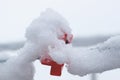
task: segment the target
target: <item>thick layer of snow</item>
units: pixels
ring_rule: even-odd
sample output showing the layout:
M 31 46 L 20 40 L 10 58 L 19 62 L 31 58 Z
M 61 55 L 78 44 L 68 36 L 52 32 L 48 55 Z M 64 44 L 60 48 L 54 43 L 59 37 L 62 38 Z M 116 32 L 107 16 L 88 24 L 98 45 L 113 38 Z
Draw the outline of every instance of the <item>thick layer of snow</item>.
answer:
M 27 28 L 27 32 L 26 35 L 27 39 L 35 42 L 50 42 L 51 38 L 54 42 L 56 42 L 56 38 L 58 38 L 63 37 L 65 33 L 69 35 L 68 36 L 71 34 L 71 30 L 68 23 L 61 15 L 54 11 L 50 9 L 47 9 L 45 12 L 41 13 L 41 16 L 32 22 L 28 29 Z M 41 39 L 44 38 L 46 39 Z
M 34 73 L 34 69 L 33 62 L 39 58 L 43 57 L 47 53 L 49 53 L 52 58 L 57 62 L 60 64 L 64 63 L 68 64 L 65 66 L 67 66 L 68 72 L 72 73 L 70 74 L 78 75 L 82 76 L 91 73 L 100 73 L 107 70 L 115 69 L 120 67 L 119 60 L 120 62 L 120 44 L 119 46 L 120 40 L 120 36 L 116 36 L 111 38 L 103 43 L 99 44 L 95 46 L 83 48 L 76 48 L 71 46 L 73 45 L 66 45 L 64 41 L 61 40 L 65 34 L 69 35 L 67 37 L 68 41 L 70 38 L 69 38 L 71 34 L 71 30 L 67 21 L 59 14 L 50 9 L 49 9 L 44 12 L 41 15 L 38 19 L 34 20 L 28 28 L 27 27 L 26 36 L 27 40 L 25 46 L 16 52 L 19 54 L 13 57 L 8 57 L 10 56 L 4 57 L 2 54 L 0 60 L 6 60 L 8 61 L 4 63 L 0 63 L 0 72 L 1 70 L 0 76 L 0 80 L 33 80 Z
M 47 48 L 50 46 L 54 47 L 57 46 L 62 45 L 60 44 L 65 45 L 65 42 L 62 40 L 61 40 L 65 33 L 66 34 L 68 35 L 67 38 L 69 41 L 69 35 L 71 35 L 71 29 L 69 28 L 69 24 L 67 22 L 61 15 L 54 11 L 50 9 L 47 9 L 45 12 L 41 13 L 41 16 L 32 22 L 30 26 L 27 28 L 26 35 L 27 40 L 24 46 L 24 47 L 17 51 L 17 55 L 13 57 L 3 57 L 3 54 L 0 58 L 2 60 L 4 59 L 8 61 L 0 64 L 0 80 L 33 80 L 34 72 L 33 62 L 39 58 L 40 58 L 47 54 L 49 49 Z
M 35 50 L 30 48 L 32 46 L 29 44 L 27 44 L 23 47 L 25 48 L 23 48 L 17 52 L 19 55 L 19 56 L 10 57 L 7 61 L 8 62 L 2 63 L 0 63 L 0 72 L 1 70 L 0 76 L 0 80 L 32 80 L 33 78 L 34 70 L 32 62 L 30 62 L 31 58 L 32 53 L 33 54 L 32 50 Z M 29 51 L 26 50 L 30 49 L 29 50 Z M 29 56 L 27 55 L 30 54 Z
M 118 68 L 120 68 L 120 43 L 119 45 L 120 41 L 120 37 L 119 35 L 117 36 L 112 37 L 103 43 L 101 43 L 97 45 L 91 47 L 77 48 L 73 47 L 70 45 L 64 46 L 54 48 L 50 48 L 50 54 L 52 58 L 56 61 L 61 64 L 62 63 L 66 63 L 67 65 L 68 72 L 72 73 L 71 74 L 83 76 L 84 75 L 92 73 L 100 73 L 104 71 L 110 70 Z
M 11 56 L 9 53 L 10 52 L 1 52 L 0 55 L 0 63 L 1 63 L 9 59 Z

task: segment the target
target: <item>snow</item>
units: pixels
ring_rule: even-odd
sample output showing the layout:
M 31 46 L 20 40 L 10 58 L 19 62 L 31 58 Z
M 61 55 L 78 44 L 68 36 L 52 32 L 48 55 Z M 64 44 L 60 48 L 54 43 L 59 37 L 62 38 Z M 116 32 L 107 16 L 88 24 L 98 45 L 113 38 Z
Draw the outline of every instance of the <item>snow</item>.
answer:
M 34 71 L 34 70 L 32 62 L 28 62 L 31 60 L 31 55 L 28 56 L 28 52 L 33 50 L 33 47 L 31 50 L 30 47 L 32 46 L 30 44 L 26 44 L 26 46 L 20 50 L 15 53 L 18 54 L 18 55 L 10 57 L 9 58 L 6 62 L 2 63 L 0 63 L 0 69 L 1 71 L 0 76 L 0 80 L 32 80 L 33 75 Z M 29 49 L 30 49 L 29 51 L 26 50 Z M 29 54 L 31 54 L 30 52 Z
M 65 46 L 61 46 L 61 48 L 50 48 L 50 54 L 53 59 L 54 60 L 61 64 L 64 63 L 66 63 L 67 68 L 69 73 L 76 75 L 83 76 L 87 74 L 94 73 L 99 73 L 109 70 L 116 69 L 120 67 L 119 60 L 120 62 L 120 44 L 119 46 L 120 40 L 120 36 L 118 35 L 113 37 L 112 37 L 106 41 L 97 45 L 88 47 L 73 47 L 70 45 Z
M 40 63 L 37 59 L 37 62 L 36 60 L 34 64 L 35 66 L 36 72 L 34 78 L 36 80 L 44 80 L 42 79 L 47 80 L 81 80 L 79 79 L 84 80 L 89 80 L 89 76 L 82 77 L 71 75 L 73 74 L 68 73 L 67 68 L 66 70 L 65 66 L 63 67 L 62 74 L 60 77 L 56 76 L 51 76 L 50 73 L 50 66 L 48 66 L 40 64 Z
M 114 34 L 119 33 L 120 29 L 119 24 L 120 17 L 119 4 L 119 0 L 110 0 L 112 1 L 107 0 L 103 0 L 99 1 L 93 0 L 92 1 L 88 0 L 84 1 L 76 0 L 77 1 L 69 0 L 50 0 L 52 1 L 44 0 L 37 0 L 33 1 L 23 0 L 18 1 L 14 0 L 9 0 L 11 1 L 4 1 L 5 3 L 0 2 L 2 11 L 1 10 L 2 14 L 0 20 L 1 21 L 0 25 L 1 29 L 0 34 L 0 42 L 7 42 L 19 41 L 23 40 L 24 36 L 24 32 L 25 26 L 27 26 L 31 21 L 33 19 L 39 14 L 41 10 L 45 9 L 45 7 L 51 7 L 62 13 L 67 19 L 71 24 L 73 30 L 75 34 L 75 36 L 77 35 L 81 36 L 85 36 L 85 35 L 89 36 L 98 34 L 102 34 L 102 36 L 106 34 Z M 106 80 L 108 80 L 112 79 L 112 76 L 119 75 L 119 73 L 117 73 L 111 72 L 111 75 L 108 73 L 105 75 L 109 75 L 110 78 L 108 79 L 102 78 Z M 75 76 L 72 76 L 70 79 L 73 80 L 80 79 L 79 77 L 75 79 Z M 39 80 L 42 75 L 41 73 L 38 78 L 35 80 Z M 46 74 L 44 74 L 44 78 L 42 78 L 48 80 L 49 78 L 46 79 Z M 69 80 L 69 78 L 67 79 L 64 77 L 62 80 Z M 63 76 L 68 76 L 70 77 L 70 75 L 66 75 Z M 53 78 L 53 80 L 56 80 L 56 78 Z M 115 79 L 117 78 L 115 77 L 113 78 Z M 37 66 L 38 68 L 40 67 L 38 66 Z M 79 11 L 78 9 L 79 6 Z M 46 72 L 47 74 L 47 69 Z M 27 3 L 27 7 L 26 5 Z M 67 3 L 67 7 L 66 5 Z M 102 8 L 101 6 L 102 4 Z M 109 32 L 108 30 L 109 28 Z M 104 75 L 102 76 L 104 77 Z M 109 77 L 107 76 L 107 78 Z M 82 78 L 81 80 L 83 80 Z M 4 6 L 1 6 L 2 5 Z M 74 6 L 71 6 L 72 5 Z M 119 79 L 119 76 L 118 77 Z
M 71 30 L 67 21 L 59 14 L 51 9 L 48 8 L 46 11 L 41 13 L 41 16 L 33 21 L 27 30 L 26 36 L 29 40 L 33 40 L 34 39 L 35 41 L 40 39 L 37 38 L 41 37 L 39 38 L 43 37 L 48 38 L 48 39 L 42 39 L 44 40 L 49 40 L 49 38 L 50 36 L 50 40 L 51 39 L 55 39 L 53 38 L 55 34 L 56 37 L 57 35 L 59 39 L 60 37 L 64 36 L 64 33 L 69 34 L 67 35 L 71 34 Z M 49 37 L 47 37 L 45 36 L 49 36 Z M 56 41 L 56 40 L 57 39 L 53 40 Z M 49 41 L 45 41 L 47 42 Z
M 24 78 L 31 78 L 28 80 L 32 79 L 33 74 L 27 75 L 26 75 L 22 73 L 26 73 L 23 70 L 27 71 L 28 69 L 28 73 L 32 73 L 34 72 L 33 68 L 31 67 L 33 66 L 31 63 L 24 66 L 22 66 L 24 68 L 20 68 L 22 67 L 19 65 L 27 64 L 26 63 L 34 61 L 38 56 L 44 55 L 44 50 L 45 49 L 40 50 L 41 46 L 46 48 L 46 45 L 51 45 L 56 44 L 55 47 L 57 47 L 57 52 L 50 52 L 54 54 L 53 55 L 49 54 L 53 57 L 53 59 L 59 63 L 64 63 L 64 61 L 67 65 L 68 71 L 73 74 L 75 75 L 79 75 L 81 76 L 86 74 L 100 72 L 108 70 L 119 67 L 120 66 L 116 63 L 120 61 L 116 57 L 120 56 L 118 54 L 112 55 L 111 54 L 115 52 L 115 53 L 118 52 L 119 54 L 119 48 L 118 41 L 116 41 L 116 38 L 113 38 L 104 43 L 93 47 L 85 48 L 71 48 L 71 45 L 66 45 L 70 47 L 68 48 L 60 45 L 65 45 L 63 44 L 65 43 L 57 39 L 58 38 L 62 36 L 63 36 L 63 32 L 60 30 L 65 30 L 66 33 L 70 34 L 71 29 L 69 29 L 69 25 L 66 20 L 65 21 L 63 17 L 59 17 L 62 15 L 57 14 L 56 16 L 56 12 L 52 11 L 53 12 L 51 15 L 51 10 L 47 10 L 45 14 L 45 12 L 41 14 L 42 16 L 43 17 L 39 18 L 32 22 L 32 23 L 27 30 L 26 36 L 28 40 L 27 39 L 28 43 L 23 47 L 25 48 L 17 52 L 20 53 L 30 53 L 25 55 L 21 54 L 21 57 L 13 58 L 8 61 L 8 62 L 1 65 L 1 72 L 0 76 L 1 80 L 9 80 L 7 79 L 18 80 L 20 79 L 25 80 L 21 78 L 18 78 L 18 75 L 16 77 L 16 73 L 20 73 L 19 75 L 20 75 L 23 74 Z M 9 57 L 10 56 L 6 57 L 2 55 L 2 60 L 5 60 L 11 58 Z M 59 50 L 62 46 L 64 49 L 59 52 Z M 68 54 L 65 55 L 61 53 L 70 53 L 70 55 Z M 51 46 L 49 46 L 50 51 L 52 51 Z M 102 64 L 96 65 L 98 66 L 94 65 L 99 63 L 97 62 L 101 63 Z M 114 44 L 110 44 L 113 42 L 112 41 L 117 43 Z M 30 68 L 25 68 L 27 66 L 30 66 Z M 62 25 L 58 27 L 61 29 L 56 28 L 59 26 L 57 25 Z M 110 55 L 108 58 L 108 53 L 110 53 Z M 116 65 L 111 65 L 112 62 L 113 63 Z M 45 31 L 42 30 L 44 27 Z M 81 55 L 81 56 L 78 54 L 79 52 Z M 57 42 L 60 41 L 60 44 Z M 41 51 L 42 53 L 38 54 Z M 118 31 L 119 33 L 119 29 L 117 29 Z M 4 73 L 5 75 L 1 74 Z M 48 30 L 51 29 L 51 31 Z M 52 40 L 49 39 L 53 39 L 54 40 Z M 36 54 L 32 54 L 35 53 L 37 53 Z M 81 64 L 78 63 L 82 62 L 81 63 Z M 21 62 L 23 64 L 20 64 Z M 88 32 L 86 29 L 85 30 Z M 43 43 L 46 42 L 45 44 Z M 103 45 L 105 44 L 106 46 Z M 59 44 L 59 47 L 56 46 L 58 46 Z M 114 47 L 115 49 L 112 48 Z M 67 52 L 65 51 L 68 50 Z M 33 55 L 28 55 L 31 54 Z M 114 57 L 116 58 L 111 58 Z M 105 62 L 103 63 L 100 62 Z M 54 15 L 54 19 L 53 17 Z M 45 21 L 45 25 L 44 23 Z M 46 24 L 47 22 L 47 26 Z M 34 29 L 33 27 L 34 25 Z M 48 27 L 49 25 L 49 29 Z M 55 27 L 56 25 L 57 27 Z M 113 31 L 115 31 L 114 29 Z M 104 56 L 103 54 L 104 52 Z M 109 62 L 110 64 L 108 64 Z M 49 15 L 51 16 L 48 16 Z M 40 26 L 42 27 L 39 27 Z M 63 27 L 64 26 L 66 27 Z M 51 36 L 52 35 L 54 36 Z M 57 38 L 56 37 L 57 35 Z M 53 49 L 53 46 L 52 47 Z M 111 47 L 108 47 L 109 46 Z M 56 53 L 58 54 L 55 54 Z M 91 54 L 93 55 L 90 55 Z M 97 55 L 98 54 L 100 55 Z M 101 60 L 98 60 L 99 59 Z M 110 61 L 107 61 L 108 60 Z M 106 67 L 103 67 L 104 66 Z M 103 69 L 104 68 L 106 69 Z M 32 72 L 31 71 L 32 69 Z M 11 74 L 12 73 L 14 74 Z M 29 76 L 31 77 L 28 77 Z
M 16 56 L 18 55 L 13 53 L 16 53 L 12 51 L 13 52 L 5 51 L 1 51 L 0 54 L 0 63 L 5 62 L 11 57 Z
M 0 63 L 0 72 L 1 70 L 0 76 L 0 80 L 33 80 L 34 76 L 34 69 L 33 62 L 38 59 L 40 59 L 49 52 L 49 46 L 55 47 L 56 46 L 65 45 L 65 42 L 62 40 L 61 39 L 63 38 L 64 34 L 68 34 L 67 39 L 71 39 L 69 38 L 71 34 L 71 29 L 69 28 L 69 24 L 67 22 L 60 14 L 56 12 L 51 9 L 47 9 L 47 10 L 42 13 L 41 13 L 40 17 L 39 17 L 31 23 L 29 27 L 27 28 L 26 32 L 26 36 L 27 40 L 23 48 L 22 48 L 15 53 L 19 55 L 17 55 L 12 57 L 8 57 L 4 58 L 5 54 L 1 56 L 0 55 L 2 61 L 4 59 L 7 61 L 3 63 Z

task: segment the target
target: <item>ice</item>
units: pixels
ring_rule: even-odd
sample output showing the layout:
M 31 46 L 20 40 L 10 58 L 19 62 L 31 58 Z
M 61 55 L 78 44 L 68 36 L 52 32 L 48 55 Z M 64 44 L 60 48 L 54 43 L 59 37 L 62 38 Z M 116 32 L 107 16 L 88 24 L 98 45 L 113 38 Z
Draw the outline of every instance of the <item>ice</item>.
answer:
M 94 73 L 99 73 L 110 70 L 119 68 L 120 66 L 120 37 L 119 35 L 112 37 L 106 41 L 102 43 L 98 44 L 94 46 L 88 47 L 73 47 L 70 45 L 65 46 L 61 46 L 61 48 L 57 48 L 57 47 L 52 49 L 51 47 L 50 50 L 50 55 L 53 59 L 54 60 L 59 63 L 62 64 L 62 63 L 66 63 L 67 68 L 69 73 L 76 75 L 83 76 L 87 74 Z

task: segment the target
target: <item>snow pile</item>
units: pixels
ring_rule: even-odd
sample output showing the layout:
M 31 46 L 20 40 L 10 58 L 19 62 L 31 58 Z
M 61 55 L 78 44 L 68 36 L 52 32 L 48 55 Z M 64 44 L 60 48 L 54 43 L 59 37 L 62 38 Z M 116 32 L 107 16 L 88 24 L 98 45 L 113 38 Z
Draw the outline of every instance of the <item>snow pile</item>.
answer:
M 72 73 L 71 74 L 83 76 L 84 75 L 92 73 L 101 73 L 101 72 L 113 69 L 120 68 L 120 36 L 114 36 L 116 37 L 112 37 L 103 43 L 99 44 L 95 46 L 89 47 L 79 48 L 75 48 L 70 45 L 62 46 L 60 47 L 62 48 L 50 48 L 50 55 L 56 62 L 61 63 L 66 63 L 67 65 L 68 72 Z
M 120 67 L 120 44 L 119 46 L 120 40 L 120 36 L 116 36 L 111 38 L 105 42 L 92 47 L 80 48 L 76 48 L 71 46 L 73 45 L 66 45 L 64 41 L 62 40 L 64 36 L 64 34 L 67 34 L 67 39 L 70 40 L 71 30 L 68 23 L 61 15 L 54 11 L 50 9 L 47 9 L 46 11 L 42 13 L 40 17 L 33 21 L 29 27 L 27 28 L 26 35 L 27 40 L 25 46 L 19 50 L 17 52 L 18 55 L 11 57 L 8 56 L 4 57 L 1 53 L 0 55 L 1 55 L 0 59 L 3 60 L 7 60 L 6 62 L 2 63 L 0 63 L 0 80 L 33 80 L 34 73 L 34 69 L 33 62 L 39 58 L 41 58 L 45 56 L 45 55 L 49 53 L 49 54 L 52 58 L 52 59 L 60 64 L 65 63 L 67 64 L 67 68 L 69 72 L 75 75 L 79 75 L 82 76 L 91 73 L 99 73 L 104 71 L 113 69 L 118 68 Z
M 7 52 L 1 52 L 0 55 L 0 63 L 4 62 L 10 58 L 12 56 Z
M 71 34 L 71 30 L 68 23 L 61 15 L 54 11 L 50 9 L 47 9 L 45 12 L 41 13 L 41 16 L 32 22 L 30 26 L 28 27 L 26 35 L 27 39 L 34 42 L 48 42 L 49 39 L 49 43 L 51 43 L 51 39 L 55 42 L 56 42 L 56 38 L 60 38 L 60 37 L 64 36 L 65 33 L 69 35 L 68 36 Z M 41 39 L 44 38 L 46 39 Z
M 49 46 L 56 47 L 54 46 L 65 45 L 65 42 L 63 40 L 59 40 L 65 35 L 63 34 L 68 34 L 67 39 L 69 39 L 69 34 L 71 33 L 71 29 L 69 28 L 69 24 L 67 22 L 61 15 L 54 11 L 50 9 L 47 9 L 46 11 L 42 13 L 40 17 L 33 21 L 29 27 L 27 28 L 26 35 L 27 40 L 25 45 L 24 46 L 24 47 L 17 51 L 18 56 L 17 54 L 15 57 L 11 57 L 4 63 L 0 63 L 0 80 L 33 80 L 34 72 L 33 62 L 39 58 L 43 57 L 45 55 L 49 52 L 48 49 Z M 0 57 L 3 58 L 3 57 L 4 56 Z
M 46 53 L 50 52 L 48 50 L 48 46 L 52 46 L 53 47 L 63 45 L 65 45 L 65 42 L 61 39 L 63 38 L 65 34 L 67 34 L 67 38 L 69 42 L 71 35 L 71 28 L 70 28 L 68 23 L 60 14 L 56 12 L 51 9 L 47 9 L 45 12 L 41 13 L 41 16 L 33 21 L 27 29 L 26 32 L 26 37 L 28 41 L 28 42 L 32 42 L 35 46 L 33 46 L 39 48 L 35 51 L 37 51 L 36 55 L 35 53 L 34 56 L 40 58 L 41 56 L 41 58 L 47 55 Z M 32 57 L 33 59 L 33 54 Z
M 14 56 L 16 56 L 18 55 L 13 53 L 16 53 L 12 51 L 11 53 L 8 51 L 1 51 L 0 54 L 0 63 L 4 63 L 5 62 L 10 58 Z

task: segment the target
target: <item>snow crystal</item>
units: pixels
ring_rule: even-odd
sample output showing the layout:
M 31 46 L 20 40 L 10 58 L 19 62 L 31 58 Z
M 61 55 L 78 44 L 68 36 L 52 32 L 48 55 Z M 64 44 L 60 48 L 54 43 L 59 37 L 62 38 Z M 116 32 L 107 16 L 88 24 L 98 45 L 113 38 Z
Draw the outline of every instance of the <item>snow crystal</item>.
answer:
M 59 63 L 62 64 L 62 63 L 66 63 L 67 65 L 68 72 L 72 73 L 71 74 L 83 76 L 84 75 L 92 73 L 101 73 L 101 72 L 113 69 L 120 68 L 120 43 L 119 45 L 120 41 L 120 36 L 118 35 L 119 36 L 112 37 L 106 41 L 97 45 L 89 47 L 78 48 L 77 46 L 77 48 L 73 47 L 70 45 L 62 46 L 60 49 L 56 48 L 50 48 L 50 55 L 53 59 L 54 60 Z

